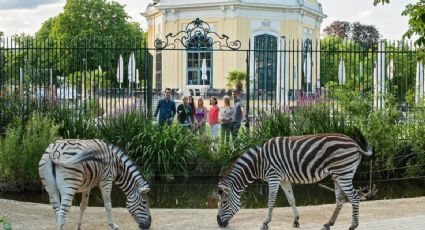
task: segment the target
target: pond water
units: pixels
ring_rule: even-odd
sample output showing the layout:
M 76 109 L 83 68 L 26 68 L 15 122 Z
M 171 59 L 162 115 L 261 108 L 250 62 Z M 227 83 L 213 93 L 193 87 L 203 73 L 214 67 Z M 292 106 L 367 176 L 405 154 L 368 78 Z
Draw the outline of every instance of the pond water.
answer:
M 168 183 L 163 182 L 151 183 L 151 192 L 149 193 L 150 205 L 153 208 L 216 208 L 217 204 L 216 195 L 218 178 L 181 178 Z M 379 182 L 375 183 L 378 189 L 378 199 L 386 199 L 403 198 L 425 196 L 425 179 L 415 180 L 404 180 Z M 308 185 L 293 185 L 297 206 L 314 205 L 335 203 L 335 197 L 334 193 L 320 187 L 316 184 Z M 267 207 L 268 192 L 267 183 L 262 183 L 258 182 L 249 186 L 247 190 L 243 193 L 243 208 L 263 208 Z M 0 198 L 49 204 L 48 193 L 0 193 Z M 125 203 L 126 197 L 118 188 L 114 188 L 112 193 L 113 207 L 125 207 Z M 90 193 L 89 206 L 103 206 L 102 198 L 97 188 Z M 280 189 L 276 203 L 276 207 L 287 207 L 288 203 L 282 190 Z M 323 184 L 329 187 L 333 188 L 333 181 L 325 181 Z M 80 197 L 78 194 L 74 200 L 74 205 L 79 205 Z M 366 186 L 367 182 L 363 183 L 355 183 L 355 187 Z

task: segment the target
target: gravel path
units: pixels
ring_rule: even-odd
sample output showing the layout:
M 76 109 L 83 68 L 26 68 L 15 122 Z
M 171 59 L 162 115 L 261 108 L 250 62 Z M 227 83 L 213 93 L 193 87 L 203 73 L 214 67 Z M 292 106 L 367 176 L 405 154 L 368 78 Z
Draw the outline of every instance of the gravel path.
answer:
M 408 230 L 425 229 L 425 197 L 411 198 L 362 202 L 360 208 L 360 225 L 358 230 L 404 229 Z M 153 220 L 151 230 L 220 230 L 216 222 L 217 209 L 151 209 Z M 0 199 L 0 214 L 10 213 L 8 218 L 14 229 L 32 229 L 36 230 L 55 229 L 54 216 L 50 205 L 26 202 L 19 202 L 10 200 Z M 320 205 L 316 206 L 307 206 L 299 207 L 300 217 L 300 230 L 320 229 L 323 223 L 327 221 L 334 209 L 335 205 Z M 258 230 L 261 225 L 266 209 L 241 209 L 230 222 L 228 230 Z M 89 207 L 86 212 L 83 227 L 87 230 L 110 230 L 106 222 L 104 209 L 99 207 Z M 269 225 L 271 230 L 280 229 L 291 229 L 292 217 L 291 207 L 275 208 L 272 221 Z M 137 229 L 137 226 L 125 208 L 114 208 L 113 213 L 116 222 L 122 230 Z M 351 221 L 351 205 L 346 203 L 333 229 L 347 229 Z M 79 213 L 79 207 L 72 207 L 71 213 L 65 225 L 65 229 L 75 229 Z

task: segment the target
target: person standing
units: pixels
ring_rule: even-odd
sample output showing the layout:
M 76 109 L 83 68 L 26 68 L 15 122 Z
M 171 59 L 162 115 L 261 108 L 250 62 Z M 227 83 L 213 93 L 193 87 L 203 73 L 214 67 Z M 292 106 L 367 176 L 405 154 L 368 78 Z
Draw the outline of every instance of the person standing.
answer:
M 237 90 L 234 90 L 233 89 L 232 94 L 234 101 L 234 118 L 233 122 L 232 133 L 233 141 L 235 141 L 237 139 L 240 127 L 243 120 L 243 108 L 242 99 L 240 98 L 240 94 Z
M 159 118 L 158 122 L 160 126 L 163 126 L 164 124 L 171 125 L 173 120 L 176 113 L 176 106 L 175 101 L 171 99 L 171 90 L 170 88 L 166 88 L 164 92 L 164 98 L 159 100 L 155 111 L 154 116 L 156 118 L 159 112 Z
M 194 133 L 198 132 L 202 135 L 203 135 L 205 127 L 205 123 L 207 114 L 207 110 L 205 106 L 202 98 L 198 98 L 197 101 L 197 105 L 195 113 L 194 128 Z
M 189 95 L 191 96 L 188 96 L 188 104 L 191 109 L 191 113 L 190 115 L 192 123 L 192 127 L 191 127 L 193 131 L 196 128 L 193 125 L 194 125 L 195 117 L 195 112 L 196 112 L 194 100 L 193 96 Z
M 218 105 L 217 98 L 213 96 L 212 98 L 211 96 L 210 103 L 211 107 L 210 109 L 209 122 L 211 133 L 212 138 L 215 139 L 217 138 L 218 130 L 220 126 L 219 115 L 220 109 Z
M 191 129 L 192 124 L 191 115 L 191 108 L 188 102 L 188 98 L 187 96 L 183 96 L 182 99 L 182 104 L 180 104 L 177 108 L 177 118 L 180 126 L 183 127 Z
M 223 97 L 224 102 L 224 106 L 220 109 L 221 132 L 221 140 L 224 144 L 224 142 L 228 142 L 230 141 L 230 137 L 232 133 L 233 122 L 234 118 L 234 111 L 233 107 L 230 106 L 230 99 L 227 95 Z

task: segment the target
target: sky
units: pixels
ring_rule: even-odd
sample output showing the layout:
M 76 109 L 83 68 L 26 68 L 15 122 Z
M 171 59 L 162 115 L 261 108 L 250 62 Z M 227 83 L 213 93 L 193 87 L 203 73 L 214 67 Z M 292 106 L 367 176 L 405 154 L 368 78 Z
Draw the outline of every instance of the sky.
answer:
M 358 21 L 363 24 L 371 24 L 376 26 L 383 37 L 392 40 L 400 39 L 403 34 L 408 28 L 408 17 L 401 16 L 401 13 L 407 4 L 416 2 L 418 0 L 391 0 L 391 4 L 383 5 L 373 6 L 373 0 L 319 0 L 327 17 L 322 22 L 322 29 L 336 20 L 354 22 Z M 15 34 L 24 33 L 33 35 L 41 26 L 44 21 L 61 13 L 67 0 L 0 0 L 0 31 L 4 32 L 7 37 Z M 125 5 L 125 9 L 131 18 L 130 21 L 135 21 L 140 23 L 145 30 L 147 26 L 146 20 L 139 14 L 145 11 L 147 4 L 152 0 L 114 0 L 121 4 Z

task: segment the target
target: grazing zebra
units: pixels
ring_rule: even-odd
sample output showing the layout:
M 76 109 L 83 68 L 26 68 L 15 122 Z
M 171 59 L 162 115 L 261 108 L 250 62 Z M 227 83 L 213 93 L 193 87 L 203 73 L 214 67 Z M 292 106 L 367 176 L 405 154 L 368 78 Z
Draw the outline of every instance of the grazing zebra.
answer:
M 49 195 L 50 201 L 55 213 L 57 225 L 57 230 L 62 229 L 71 207 L 74 195 L 78 192 L 82 192 L 82 197 L 80 207 L 80 214 L 77 229 L 81 229 L 83 215 L 88 203 L 88 199 L 90 191 L 94 186 L 99 186 L 102 196 L 107 215 L 108 224 L 115 230 L 119 227 L 113 222 L 112 217 L 111 191 L 113 182 L 127 195 L 127 208 L 134 219 L 138 224 L 140 229 L 149 229 L 151 221 L 149 205 L 146 193 L 150 190 L 148 182 L 144 179 L 132 161 L 119 148 L 97 139 L 89 140 L 67 139 L 69 140 L 59 140 L 49 145 L 42 157 L 39 163 L 39 174 L 42 180 L 44 186 Z
M 221 199 L 217 220 L 219 226 L 223 227 L 227 226 L 229 221 L 240 208 L 240 201 L 241 193 L 253 182 L 257 179 L 268 181 L 269 192 L 268 203 L 268 211 L 261 229 L 268 229 L 268 224 L 271 220 L 276 197 L 280 185 L 285 193 L 294 215 L 293 227 L 299 227 L 299 214 L 295 205 L 295 200 L 292 190 L 291 183 L 297 183 L 302 184 L 315 183 L 330 175 L 334 181 L 336 200 L 336 208 L 330 220 L 323 226 L 322 230 L 331 229 L 343 205 L 345 193 L 352 205 L 352 223 L 349 229 L 355 229 L 358 225 L 359 197 L 354 190 L 352 182 L 356 169 L 360 162 L 362 155 L 370 156 L 372 152 L 363 135 L 358 131 L 358 143 L 349 137 L 341 134 L 324 134 L 273 138 L 262 146 L 257 146 L 248 150 L 241 155 L 230 168 L 224 178 L 219 182 L 218 189 Z

